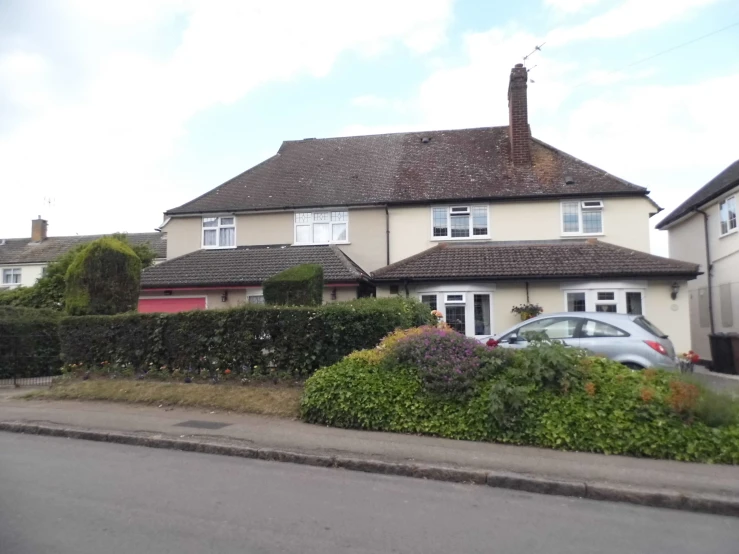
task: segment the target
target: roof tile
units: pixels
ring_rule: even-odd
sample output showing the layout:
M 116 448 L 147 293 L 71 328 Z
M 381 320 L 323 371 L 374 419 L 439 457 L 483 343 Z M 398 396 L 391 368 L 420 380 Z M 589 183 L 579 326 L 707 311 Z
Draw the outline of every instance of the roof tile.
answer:
M 200 197 L 167 212 L 171 215 L 226 211 L 239 211 L 361 205 L 380 203 L 412 203 L 449 200 L 567 196 L 598 194 L 646 195 L 646 190 L 609 174 L 538 140 L 532 139 L 532 165 L 514 167 L 509 161 L 508 126 L 456 130 L 387 134 L 284 142 L 277 154 Z M 573 178 L 574 184 L 565 184 L 567 178 Z
M 275 245 L 271 246 L 239 247 L 233 249 L 199 250 L 145 269 L 142 273 L 141 288 L 164 288 L 249 285 L 260 284 L 266 279 L 284 270 L 301 264 L 314 263 L 323 266 L 325 282 L 355 282 L 367 279 L 367 275 L 336 246 L 300 246 Z
M 574 240 L 467 243 L 445 243 L 373 272 L 372 278 L 378 281 L 468 279 L 480 278 L 501 280 L 544 278 L 575 279 L 590 278 L 637 277 L 679 277 L 694 278 L 699 272 L 698 265 L 660 257 L 590 239 L 586 241 Z

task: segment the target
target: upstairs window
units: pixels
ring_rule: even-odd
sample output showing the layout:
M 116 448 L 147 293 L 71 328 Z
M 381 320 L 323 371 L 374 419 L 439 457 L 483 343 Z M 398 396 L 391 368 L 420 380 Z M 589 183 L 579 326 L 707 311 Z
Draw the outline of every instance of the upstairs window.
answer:
M 736 198 L 732 196 L 721 202 L 719 206 L 720 208 L 720 215 L 721 235 L 727 234 L 737 228 Z
M 2 272 L 2 284 L 6 286 L 19 285 L 21 282 L 21 268 L 5 268 Z
M 299 212 L 295 213 L 295 244 L 317 244 L 340 243 L 348 242 L 348 211 L 321 211 L 317 212 Z
M 230 248 L 235 247 L 235 216 L 226 216 L 224 217 L 204 217 L 202 220 L 202 246 L 207 249 L 224 248 Z
M 598 200 L 592 200 L 588 201 L 569 201 L 561 203 L 562 225 L 562 235 L 597 235 L 603 233 L 603 202 Z
M 488 206 L 449 206 L 432 208 L 432 237 L 437 238 L 481 238 L 489 236 L 488 219 Z

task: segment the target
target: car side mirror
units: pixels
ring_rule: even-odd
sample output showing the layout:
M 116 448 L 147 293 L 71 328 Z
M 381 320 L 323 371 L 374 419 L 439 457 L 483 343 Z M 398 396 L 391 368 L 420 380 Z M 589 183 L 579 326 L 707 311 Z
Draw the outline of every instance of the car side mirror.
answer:
M 515 335 L 511 335 L 508 339 L 508 343 L 510 344 L 514 344 L 517 343 L 519 339 L 517 335 L 513 334 Z

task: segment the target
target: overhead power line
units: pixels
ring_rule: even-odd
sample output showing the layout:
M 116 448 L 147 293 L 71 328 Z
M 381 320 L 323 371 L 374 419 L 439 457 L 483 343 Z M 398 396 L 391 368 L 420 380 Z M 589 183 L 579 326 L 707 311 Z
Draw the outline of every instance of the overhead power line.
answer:
M 605 72 L 606 75 L 616 73 L 666 54 L 695 43 L 734 27 L 739 26 L 739 21 L 735 22 L 723 27 L 672 47 L 649 56 L 630 63 L 620 68 Z M 588 79 L 571 88 L 574 89 L 589 83 L 594 79 Z

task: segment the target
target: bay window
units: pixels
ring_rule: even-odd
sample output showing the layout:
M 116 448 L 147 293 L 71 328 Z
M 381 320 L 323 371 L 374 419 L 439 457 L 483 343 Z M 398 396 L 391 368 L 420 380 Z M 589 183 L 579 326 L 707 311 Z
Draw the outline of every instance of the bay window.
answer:
M 343 243 L 348 241 L 348 211 L 317 211 L 315 212 L 295 212 L 295 244 L 316 244 Z
M 225 216 L 223 217 L 204 217 L 202 220 L 202 247 L 206 249 L 225 248 L 231 248 L 235 247 L 235 216 Z
M 603 202 L 598 200 L 591 200 L 587 201 L 567 201 L 561 203 L 561 213 L 562 235 L 598 235 L 603 233 Z
M 432 208 L 432 238 L 439 239 L 484 238 L 489 237 L 488 206 L 445 206 Z
M 723 235 L 727 234 L 737 228 L 736 198 L 733 196 L 726 199 L 719 204 L 720 218 L 720 234 Z

